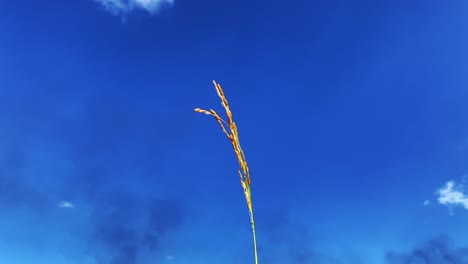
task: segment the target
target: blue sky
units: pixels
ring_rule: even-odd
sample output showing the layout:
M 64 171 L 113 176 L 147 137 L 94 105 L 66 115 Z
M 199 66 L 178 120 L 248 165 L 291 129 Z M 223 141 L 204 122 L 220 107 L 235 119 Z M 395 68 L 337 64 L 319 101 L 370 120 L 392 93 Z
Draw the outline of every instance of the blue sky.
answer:
M 280 264 L 421 264 L 468 263 L 468 191 L 463 188 L 468 185 L 468 76 L 468 4 L 464 1 L 273 1 L 97 0 L 68 1 L 0 1 L 0 184 L 0 263 L 29 264 L 153 264 L 252 263 L 250 223 L 238 177 L 236 160 L 228 142 L 212 118 L 191 111 L 197 107 L 223 112 L 211 82 L 220 82 L 229 101 L 249 165 L 261 263 Z

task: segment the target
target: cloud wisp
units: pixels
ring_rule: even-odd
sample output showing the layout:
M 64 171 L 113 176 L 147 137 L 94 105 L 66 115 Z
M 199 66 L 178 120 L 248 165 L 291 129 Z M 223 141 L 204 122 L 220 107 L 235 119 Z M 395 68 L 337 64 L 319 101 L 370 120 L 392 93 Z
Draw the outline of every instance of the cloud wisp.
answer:
M 75 206 L 74 204 L 68 201 L 61 201 L 58 205 L 59 208 L 74 208 Z
M 450 181 L 446 183 L 444 187 L 440 188 L 437 193 L 439 197 L 438 196 L 438 200 L 439 204 L 445 205 L 450 207 L 453 206 L 462 206 L 466 209 L 468 210 L 468 196 L 463 193 L 462 191 L 462 187 L 461 185 L 457 186 L 456 185 L 454 181 Z
M 170 7 L 174 4 L 174 0 L 93 0 L 96 2 L 100 3 L 105 9 L 109 11 L 115 15 L 127 15 L 133 11 L 138 9 L 147 11 L 150 15 L 156 14 L 162 7 L 166 6 Z

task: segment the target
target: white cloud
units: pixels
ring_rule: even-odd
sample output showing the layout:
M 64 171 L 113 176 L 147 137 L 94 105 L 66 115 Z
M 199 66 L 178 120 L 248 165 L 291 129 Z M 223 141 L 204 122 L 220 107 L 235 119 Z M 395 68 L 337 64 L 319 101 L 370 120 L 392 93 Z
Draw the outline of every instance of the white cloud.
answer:
M 106 9 L 111 12 L 115 15 L 123 15 L 127 14 L 136 9 L 141 9 L 146 10 L 149 14 L 154 14 L 164 5 L 168 6 L 172 6 L 174 4 L 174 0 L 94 0 L 102 5 Z
M 428 206 L 432 203 L 428 200 L 427 200 L 426 201 L 425 200 L 423 204 L 425 205 L 423 206 Z
M 75 205 L 68 201 L 61 201 L 58 205 L 58 207 L 63 208 L 74 208 L 75 206 Z
M 448 181 L 445 186 L 438 190 L 438 196 L 439 194 L 438 202 L 443 205 L 450 206 L 462 206 L 466 209 L 468 210 L 468 196 L 463 193 L 462 190 L 462 185 L 456 186 L 454 181 Z

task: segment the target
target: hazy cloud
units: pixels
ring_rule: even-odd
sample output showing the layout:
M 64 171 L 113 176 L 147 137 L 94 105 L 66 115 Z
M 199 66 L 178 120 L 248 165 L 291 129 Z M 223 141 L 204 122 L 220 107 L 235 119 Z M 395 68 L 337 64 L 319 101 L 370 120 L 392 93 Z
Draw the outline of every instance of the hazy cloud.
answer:
M 429 240 L 422 244 L 405 253 L 387 252 L 384 264 L 461 264 L 468 263 L 468 248 L 465 247 L 459 248 L 454 247 L 448 237 L 444 236 L 440 236 Z
M 170 238 L 170 234 L 177 231 L 185 221 L 186 215 L 184 207 L 180 201 L 171 198 L 153 199 L 149 201 L 128 192 L 123 191 L 118 191 L 104 197 L 101 206 L 96 206 L 91 219 L 93 230 L 90 238 L 91 252 L 96 252 L 95 248 L 102 248 L 106 252 L 103 258 L 95 256 L 99 264 L 121 264 L 151 263 L 151 261 L 141 259 L 142 252 L 148 250 L 154 253 L 158 252 L 165 241 Z
M 317 249 L 317 243 L 310 231 L 306 223 L 296 217 L 290 211 L 282 209 L 274 209 L 263 215 L 261 224 L 263 235 L 267 243 L 259 246 L 259 257 L 269 263 L 276 264 L 284 263 L 297 264 L 307 264 L 311 263 L 322 264 L 342 264 L 344 263 L 351 264 L 364 263 L 359 259 L 351 257 L 345 261 L 327 252 L 323 252 Z
M 166 6 L 171 6 L 174 4 L 174 0 L 94 0 L 102 5 L 105 9 L 109 11 L 115 15 L 124 15 L 129 13 L 137 9 L 144 10 L 151 14 L 154 14 L 159 11 L 161 7 Z
M 16 217 L 10 224 L 0 226 L 14 234 L 17 243 L 39 245 L 41 252 L 49 253 L 51 243 L 61 244 L 63 236 L 71 236 L 62 254 L 71 254 L 70 258 L 82 263 L 78 260 L 82 257 L 98 264 L 139 264 L 168 262 L 164 257 L 174 252 L 165 252 L 164 246 L 186 221 L 187 211 L 182 197 L 168 197 L 162 192 L 155 194 L 155 189 L 168 184 L 168 177 L 164 174 L 165 156 L 173 151 L 177 151 L 185 136 L 191 131 L 183 128 L 178 118 L 168 117 L 150 108 L 144 108 L 130 96 L 113 91 L 110 96 L 107 90 L 96 90 L 90 97 L 78 96 L 71 99 L 65 96 L 55 97 L 51 103 L 45 97 L 40 103 L 21 100 L 14 105 L 28 105 L 28 109 L 4 109 L 1 114 L 11 118 L 2 129 L 0 140 L 0 209 L 7 218 Z M 79 105 L 79 109 L 68 112 L 55 102 L 63 102 L 67 105 Z M 1 98 L 1 106 L 5 107 L 4 101 L 15 101 Z M 25 255 L 32 252 L 25 248 Z M 66 114 L 58 117 L 57 112 Z M 0 240 L 11 239 L 3 236 Z

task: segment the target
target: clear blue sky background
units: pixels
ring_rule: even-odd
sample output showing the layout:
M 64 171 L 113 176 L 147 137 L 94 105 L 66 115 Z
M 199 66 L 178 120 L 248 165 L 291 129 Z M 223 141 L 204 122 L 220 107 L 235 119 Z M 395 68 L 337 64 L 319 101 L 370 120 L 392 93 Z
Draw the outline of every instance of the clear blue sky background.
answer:
M 152 13 L 138 6 L 104 7 L 104 1 L 28 1 L 0 1 L 0 264 L 253 264 L 249 218 L 236 171 L 237 163 L 228 142 L 211 117 L 191 112 L 196 106 L 223 112 L 211 82 L 214 78 L 223 86 L 239 128 L 240 138 L 250 166 L 261 264 L 421 264 L 468 263 L 468 211 L 456 204 L 449 208 L 438 202 L 438 190 L 451 180 L 456 182 L 461 195 L 468 167 L 468 3 L 464 1 L 253 1 L 177 0 Z M 441 260 L 442 256 L 451 257 L 452 262 Z M 418 254 L 428 260 L 419 263 Z

